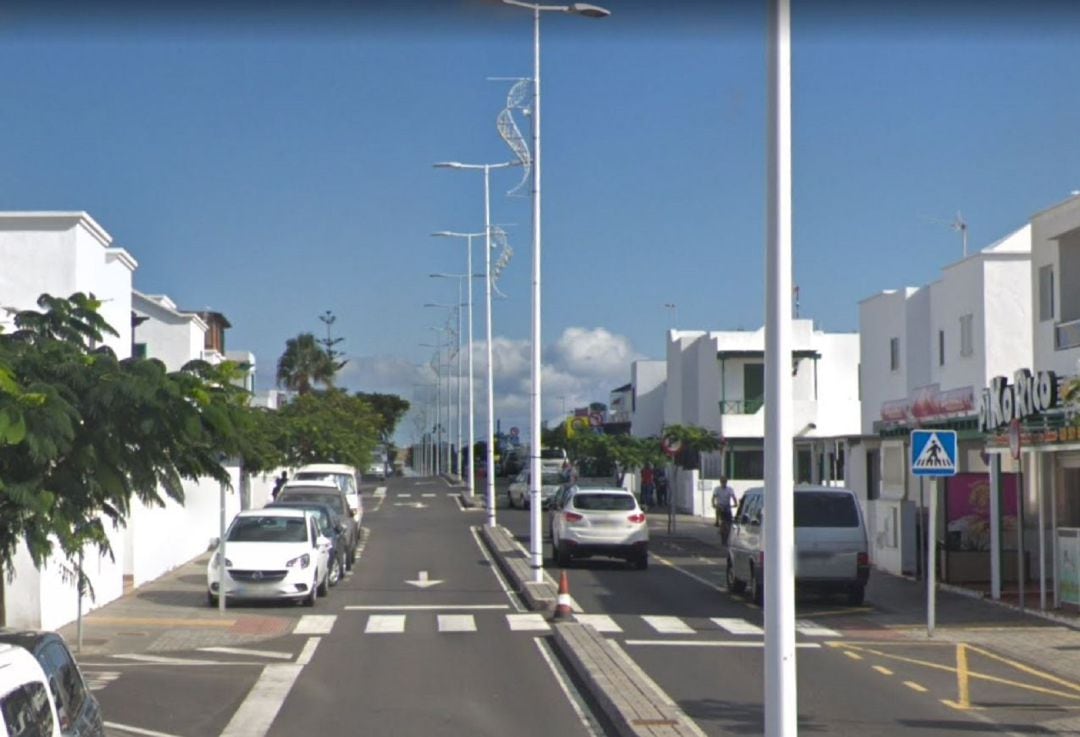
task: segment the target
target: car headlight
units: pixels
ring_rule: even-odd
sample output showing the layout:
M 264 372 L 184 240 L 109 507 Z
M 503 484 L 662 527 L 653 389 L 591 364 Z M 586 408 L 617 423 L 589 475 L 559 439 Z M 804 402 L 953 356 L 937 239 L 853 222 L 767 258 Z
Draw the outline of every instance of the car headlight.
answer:
M 311 561 L 310 554 L 306 553 L 298 557 L 290 560 L 286 563 L 286 567 L 291 568 L 297 566 L 302 569 L 309 567 Z
M 219 567 L 221 563 L 221 556 L 220 552 L 216 552 L 213 557 L 211 562 L 211 566 L 215 568 Z M 225 566 L 230 568 L 234 565 L 226 556 L 225 561 Z

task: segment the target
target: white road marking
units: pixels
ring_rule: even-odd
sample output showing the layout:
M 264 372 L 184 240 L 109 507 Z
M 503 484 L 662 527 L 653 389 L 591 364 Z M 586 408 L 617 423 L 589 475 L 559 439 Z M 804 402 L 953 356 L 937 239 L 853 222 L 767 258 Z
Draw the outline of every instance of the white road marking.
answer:
M 573 689 L 565 672 L 561 666 L 551 654 L 551 646 L 541 638 L 534 638 L 534 642 L 579 719 L 582 725 L 591 737 L 600 737 L 605 733 L 585 706 L 585 702 L 580 693 Z
M 293 657 L 292 653 L 279 651 L 257 650 L 252 650 L 240 648 L 222 647 L 204 647 L 199 649 L 200 651 L 239 655 L 247 655 L 251 656 L 287 660 L 291 660 Z
M 139 654 L 115 654 L 110 657 L 121 659 L 134 660 L 149 663 L 157 664 L 176 665 L 223 665 L 219 661 L 177 658 Z
M 819 624 L 811 620 L 796 620 L 795 625 L 796 631 L 806 636 L 840 638 L 844 636 L 837 631 Z
M 697 640 L 631 640 L 627 639 L 625 645 L 658 646 L 701 647 L 736 648 L 763 648 L 765 642 L 741 640 L 737 641 Z M 796 643 L 796 648 L 817 649 L 822 648 L 820 643 Z
M 433 579 L 429 579 L 429 573 L 425 569 L 418 572 L 418 578 L 414 580 L 407 580 L 404 582 L 425 590 L 431 586 L 439 584 L 443 582 L 443 580 Z
M 645 615 L 641 618 L 660 634 L 694 634 L 694 630 L 678 617 L 670 616 Z
M 488 563 L 500 586 L 517 612 L 522 612 L 526 609 L 520 602 L 505 579 L 498 565 L 488 550 L 479 537 L 479 528 L 476 526 L 471 526 L 470 531 L 477 546 Z
M 610 616 L 601 614 L 585 614 L 577 613 L 573 615 L 579 623 L 590 625 L 594 627 L 599 633 L 619 633 L 623 631 L 614 621 Z
M 420 495 L 424 498 L 434 498 L 438 496 L 436 493 L 424 493 Z
M 375 488 L 374 493 L 373 491 L 375 497 L 385 497 L 388 488 L 384 486 L 380 486 Z
M 650 558 L 667 566 L 672 568 L 677 571 L 702 584 L 709 588 L 722 593 L 728 593 L 726 588 L 717 585 L 712 582 L 685 569 L 650 551 Z
M 364 611 L 423 611 L 440 610 L 444 611 L 463 610 L 504 610 L 510 608 L 509 605 L 501 604 L 471 605 L 433 605 L 345 605 L 345 610 Z
M 84 672 L 85 681 L 89 690 L 93 691 L 102 690 L 122 675 L 120 671 L 100 671 L 96 672 Z
M 157 731 L 144 729 L 132 726 L 106 721 L 103 724 L 111 730 L 118 730 L 125 733 L 139 735 L 146 737 L 176 737 L 173 735 Z
M 333 627 L 336 620 L 336 615 L 303 615 L 298 622 L 293 631 L 293 634 L 302 635 L 329 634 Z
M 304 666 L 297 664 L 272 664 L 264 667 L 262 674 L 219 737 L 264 737 L 269 730 L 288 694 Z
M 307 665 L 311 660 L 317 647 L 321 641 L 321 637 L 309 637 L 296 661 L 300 665 Z
M 476 623 L 473 615 L 449 614 L 437 614 L 438 630 L 441 632 L 476 632 Z
M 739 618 L 712 618 L 711 621 L 729 633 L 735 635 L 764 635 L 764 630 L 759 626 Z
M 543 615 L 538 613 L 506 614 L 507 622 L 511 631 L 550 631 L 550 626 L 548 622 L 544 620 Z
M 411 498 L 413 494 L 409 493 L 399 493 L 395 496 L 398 498 Z
M 399 633 L 404 632 L 406 615 L 380 615 L 374 614 L 369 616 L 365 631 L 367 633 Z

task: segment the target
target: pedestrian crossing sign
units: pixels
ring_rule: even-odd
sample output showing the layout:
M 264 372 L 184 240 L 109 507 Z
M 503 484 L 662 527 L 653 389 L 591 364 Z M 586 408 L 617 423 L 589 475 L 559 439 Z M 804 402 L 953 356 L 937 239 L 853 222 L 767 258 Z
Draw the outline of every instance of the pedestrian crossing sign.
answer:
M 957 474 L 957 435 L 955 431 L 943 430 L 913 430 L 911 434 L 911 467 L 913 475 L 934 477 L 951 476 Z

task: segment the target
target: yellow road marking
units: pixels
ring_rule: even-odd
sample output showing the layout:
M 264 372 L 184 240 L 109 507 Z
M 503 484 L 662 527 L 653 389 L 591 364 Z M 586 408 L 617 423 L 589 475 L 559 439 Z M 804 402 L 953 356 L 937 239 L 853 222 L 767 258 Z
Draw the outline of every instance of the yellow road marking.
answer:
M 87 625 L 92 626 L 96 624 L 151 627 L 200 627 L 223 628 L 233 627 L 237 620 L 184 619 L 180 618 L 149 618 L 92 616 L 85 619 Z
M 820 611 L 798 612 L 801 617 L 816 618 L 831 616 L 840 616 L 859 613 L 869 613 L 874 611 L 873 607 L 866 606 L 862 607 L 856 607 L 833 610 Z
M 968 664 L 966 646 L 962 643 L 956 644 L 956 652 L 958 696 L 957 703 L 959 708 L 965 709 L 970 708 L 970 694 Z
M 845 651 L 844 654 L 848 657 L 854 660 L 862 660 L 862 656 L 854 652 L 850 651 Z
M 894 673 L 893 671 L 883 666 L 877 665 L 873 666 L 873 668 L 876 671 L 884 675 L 889 676 L 893 675 Z
M 1019 662 L 1004 657 L 983 649 L 977 646 L 969 645 L 970 649 L 984 656 L 1004 663 L 1013 667 L 1018 670 L 1057 684 L 1078 692 L 1080 692 L 1080 684 L 1056 676 L 1036 669 Z
M 966 705 L 946 699 L 941 699 L 940 702 L 945 705 L 956 710 L 961 711 L 983 710 L 983 707 L 974 707 L 969 704 Z
M 904 685 L 915 691 L 922 693 L 927 692 L 928 689 L 917 683 L 912 681 L 904 681 Z

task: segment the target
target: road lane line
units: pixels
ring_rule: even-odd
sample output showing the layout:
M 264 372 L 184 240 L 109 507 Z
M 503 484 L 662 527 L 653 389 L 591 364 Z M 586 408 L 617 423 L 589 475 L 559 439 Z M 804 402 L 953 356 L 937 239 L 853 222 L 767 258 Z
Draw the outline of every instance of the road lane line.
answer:
M 329 634 L 333 627 L 336 620 L 336 615 L 303 615 L 297 623 L 292 634 L 302 635 Z
M 143 654 L 115 654 L 110 657 L 138 661 L 153 664 L 176 665 L 220 665 L 219 661 L 168 657 Z
M 670 616 L 643 615 L 641 618 L 660 634 L 693 634 L 696 632 L 690 627 L 679 617 Z
M 396 493 L 396 498 L 403 499 L 412 497 L 412 493 L 398 493 L 397 495 Z
M 614 621 L 610 616 L 602 614 L 589 614 L 575 613 L 574 616 L 577 622 L 594 627 L 598 632 L 607 634 L 612 633 L 621 633 L 623 630 Z
M 740 618 L 712 618 L 711 621 L 731 634 L 736 635 L 764 635 L 764 629 L 759 626 Z
M 506 614 L 507 622 L 511 631 L 550 631 L 550 624 L 544 619 L 542 614 L 535 613 Z
M 477 546 L 489 564 L 489 568 L 495 576 L 500 586 L 517 612 L 524 612 L 525 608 L 517 596 L 512 590 L 501 571 L 497 563 L 479 537 L 479 528 L 476 526 L 470 526 L 470 532 Z
M 503 610 L 510 609 L 509 605 L 501 604 L 457 605 L 388 605 L 346 605 L 344 609 L 355 611 L 381 611 L 385 612 L 404 611 L 429 611 L 440 610 L 444 611 L 467 610 Z
M 571 686 L 566 673 L 550 652 L 550 647 L 543 638 L 536 637 L 533 642 L 555 677 L 558 684 L 570 703 L 572 708 L 590 737 L 602 737 L 604 732 L 596 720 L 585 707 L 584 700 L 579 692 Z
M 272 725 L 275 718 L 304 666 L 299 664 L 272 664 L 264 667 L 262 674 L 219 737 L 264 737 Z
M 420 497 L 427 498 L 434 498 L 438 496 L 436 493 L 423 493 Z
M 884 675 L 889 676 L 893 676 L 894 672 L 888 668 L 880 665 L 874 665 L 873 668 L 876 671 Z
M 711 582 L 704 578 L 685 569 L 655 553 L 650 550 L 650 558 L 677 571 L 702 584 L 709 588 L 722 593 L 728 593 L 727 589 Z
M 135 727 L 118 723 L 105 721 L 103 725 L 111 730 L 118 730 L 130 734 L 140 735 L 144 737 L 177 737 L 167 733 Z
M 317 647 L 321 641 L 321 637 L 309 637 L 296 661 L 300 665 L 307 665 L 311 660 Z
M 623 642 L 627 645 L 651 646 L 700 647 L 729 648 L 764 648 L 764 642 L 743 640 L 733 641 L 703 640 L 642 640 L 628 639 Z M 796 647 L 800 649 L 821 649 L 821 643 L 796 643 Z
M 805 636 L 822 637 L 841 638 L 842 634 L 837 631 L 819 624 L 811 620 L 804 619 L 800 619 L 795 621 L 795 628 L 797 632 Z
M 917 683 L 912 681 L 903 681 L 904 685 L 911 689 L 921 693 L 924 693 L 928 691 L 928 689 Z
M 239 655 L 245 655 L 286 660 L 290 660 L 294 657 L 291 652 L 260 650 L 226 647 L 203 647 L 198 649 L 203 652 L 210 652 Z
M 377 634 L 392 633 L 399 633 L 404 632 L 406 619 L 405 615 L 384 615 L 374 614 L 369 616 L 365 631 L 367 633 Z
M 477 630 L 474 616 L 470 614 L 439 614 L 437 617 L 438 632 L 474 632 Z
M 859 654 L 849 650 L 845 650 L 844 655 L 854 660 L 863 660 L 862 656 Z

